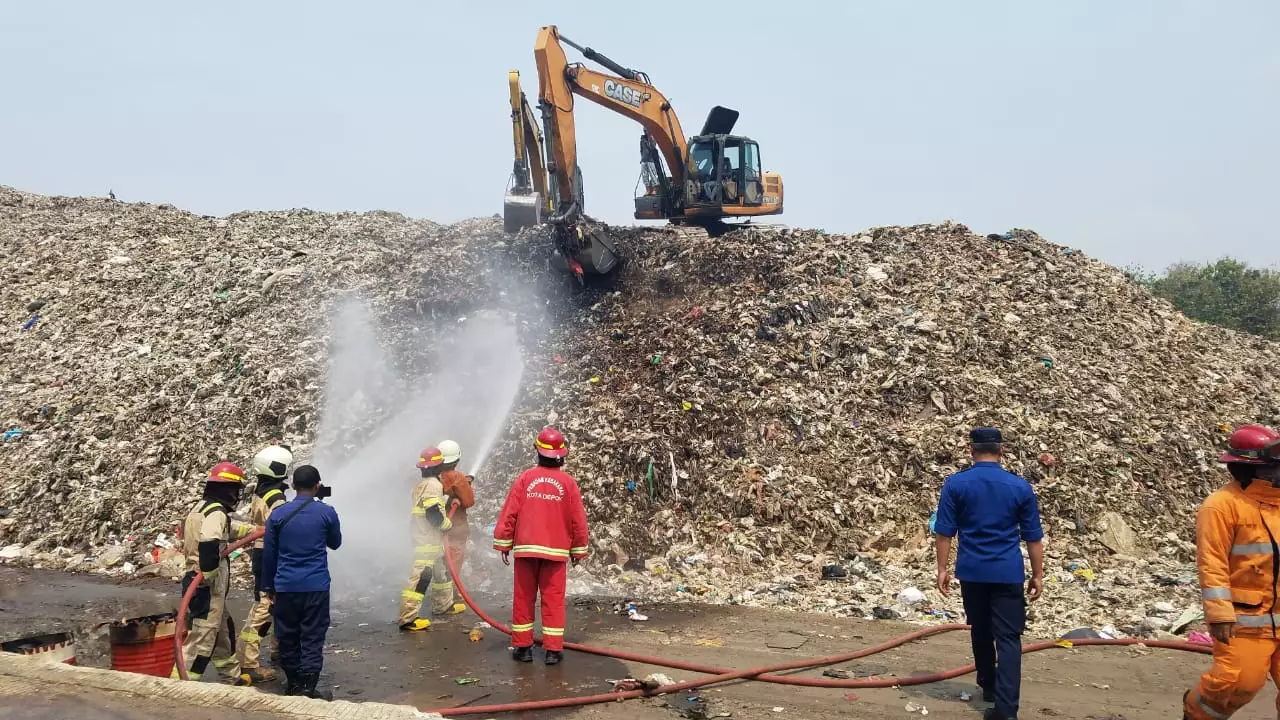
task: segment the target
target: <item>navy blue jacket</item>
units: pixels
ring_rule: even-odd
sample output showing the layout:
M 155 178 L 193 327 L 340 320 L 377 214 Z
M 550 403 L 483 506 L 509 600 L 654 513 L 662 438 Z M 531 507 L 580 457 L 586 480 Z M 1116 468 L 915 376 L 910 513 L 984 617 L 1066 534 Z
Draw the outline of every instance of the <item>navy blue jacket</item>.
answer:
M 1042 540 L 1043 534 L 1036 496 L 1026 480 L 1005 470 L 996 462 L 977 462 L 969 469 L 948 477 L 942 488 L 934 530 L 936 534 L 949 537 L 959 536 L 955 576 L 962 581 L 992 583 L 1022 583 L 1026 577 L 1019 541 L 1034 542 Z
M 327 549 L 339 549 L 342 540 L 338 515 L 332 507 L 308 495 L 302 495 L 287 503 L 276 507 L 268 518 L 264 540 L 261 583 L 264 590 L 279 592 L 320 592 L 329 590 L 331 581 L 327 563 Z

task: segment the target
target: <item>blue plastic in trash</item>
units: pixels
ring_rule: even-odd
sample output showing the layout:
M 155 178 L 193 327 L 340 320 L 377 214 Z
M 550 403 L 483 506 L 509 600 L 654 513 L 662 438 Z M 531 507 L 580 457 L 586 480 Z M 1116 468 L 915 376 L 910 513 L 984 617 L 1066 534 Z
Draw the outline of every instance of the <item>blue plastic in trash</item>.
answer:
M 935 528 L 937 516 L 936 510 L 931 513 L 928 524 L 928 529 L 931 534 L 936 532 Z
M 22 327 L 22 330 L 26 331 L 31 329 L 33 327 L 38 323 L 40 319 L 40 315 L 38 313 L 33 315 L 30 319 L 25 322 Z
M 12 429 L 4 432 L 4 440 L 7 441 L 14 440 L 18 438 L 22 435 L 22 431 L 19 429 Z

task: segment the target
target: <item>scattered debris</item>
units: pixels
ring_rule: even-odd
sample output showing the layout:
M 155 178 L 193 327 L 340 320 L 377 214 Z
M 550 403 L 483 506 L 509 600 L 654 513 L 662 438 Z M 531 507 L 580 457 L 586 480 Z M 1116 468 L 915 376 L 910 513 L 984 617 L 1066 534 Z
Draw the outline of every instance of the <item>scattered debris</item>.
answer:
M 0 341 L 10 371 L 0 377 L 0 418 L 22 436 L 0 444 L 0 503 L 15 510 L 0 528 L 6 545 L 55 554 L 51 566 L 100 569 L 103 549 L 121 543 L 140 556 L 197 500 L 201 475 L 217 460 L 247 461 L 266 438 L 280 438 L 305 456 L 316 438 L 331 310 L 344 292 L 368 296 L 392 345 L 413 349 L 425 333 L 488 309 L 516 322 L 527 362 L 524 388 L 485 466 L 495 477 L 512 477 L 528 464 L 528 435 L 553 413 L 574 447 L 574 465 L 597 539 L 587 568 L 622 597 L 790 607 L 847 616 L 938 622 L 961 611 L 960 596 L 908 606 L 896 602 L 903 587 L 931 587 L 934 572 L 926 526 L 943 478 L 968 464 L 966 428 L 998 424 L 1007 439 L 1006 465 L 1036 485 L 1046 525 L 1049 581 L 1027 632 L 1047 636 L 1083 626 L 1140 629 L 1154 601 L 1185 607 L 1195 601 L 1194 512 L 1201 499 L 1228 477 L 1213 462 L 1231 426 L 1246 422 L 1280 423 L 1277 344 L 1190 320 L 1112 267 L 1018 229 L 993 242 L 957 223 L 878 228 L 850 235 L 764 226 L 744 227 L 714 238 L 695 227 L 618 228 L 631 259 L 614 292 L 566 292 L 546 268 L 548 241 L 536 228 L 508 237 L 493 218 L 442 225 L 390 213 L 248 212 L 210 219 L 168 207 L 91 198 L 51 198 L 0 187 L 0 245 L 8 249 L 0 297 L 13 325 Z M 367 400 L 340 437 L 356 447 L 381 418 L 375 398 Z M 30 332 L 16 331 L 38 298 L 50 298 Z M 475 511 L 478 526 L 503 498 L 484 496 Z M 405 364 L 414 373 L 432 369 L 406 349 Z M 292 333 L 271 332 L 280 317 L 289 317 Z M 652 569 L 634 570 L 636 557 L 657 560 Z
M 903 588 L 897 595 L 897 601 L 901 604 L 910 607 L 926 602 L 927 598 L 923 592 L 914 586 Z
M 466 685 L 475 684 L 479 682 L 479 678 L 471 677 L 460 677 L 454 679 L 455 684 L 460 685 Z

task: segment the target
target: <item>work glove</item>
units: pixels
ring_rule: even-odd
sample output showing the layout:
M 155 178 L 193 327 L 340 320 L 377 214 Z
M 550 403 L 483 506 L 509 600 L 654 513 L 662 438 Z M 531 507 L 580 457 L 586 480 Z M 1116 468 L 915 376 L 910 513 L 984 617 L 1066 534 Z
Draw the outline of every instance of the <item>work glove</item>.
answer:
M 208 584 L 212 585 L 215 579 L 220 571 L 220 567 L 203 573 L 204 582 Z
M 504 565 L 510 565 L 510 551 L 501 553 Z

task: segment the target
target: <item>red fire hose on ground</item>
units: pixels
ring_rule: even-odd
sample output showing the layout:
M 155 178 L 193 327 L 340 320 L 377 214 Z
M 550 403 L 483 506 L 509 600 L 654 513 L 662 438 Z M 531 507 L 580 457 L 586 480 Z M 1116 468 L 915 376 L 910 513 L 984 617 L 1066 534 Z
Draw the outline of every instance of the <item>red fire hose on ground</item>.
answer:
M 563 643 L 566 649 L 638 663 L 708 674 L 713 676 L 660 687 L 651 691 L 637 690 L 573 697 L 551 700 L 439 709 L 434 711 L 446 717 L 473 715 L 489 715 L 506 712 L 551 709 L 612 702 L 624 699 L 669 694 L 739 679 L 747 679 L 789 685 L 831 688 L 886 688 L 934 683 L 962 676 L 976 671 L 973 664 L 931 674 L 891 679 L 853 679 L 849 680 L 804 678 L 771 674 L 787 671 L 814 668 L 848 661 L 876 654 L 936 634 L 968 629 L 966 624 L 949 624 L 924 628 L 874 646 L 843 654 L 742 670 L 696 664 L 569 642 Z M 1185 642 L 1130 639 L 1082 639 L 1071 641 L 1070 646 L 1124 646 L 1142 644 L 1151 647 L 1209 654 L 1213 651 L 1207 646 Z M 495 620 L 478 606 L 460 581 L 452 556 L 445 552 L 446 562 L 454 582 L 469 608 L 487 623 L 505 634 L 510 635 L 510 628 Z M 1067 647 L 1055 642 L 1042 642 L 1024 646 L 1023 654 Z
M 931 674 L 889 679 L 868 678 L 847 680 L 793 677 L 775 673 L 821 667 L 867 657 L 933 635 L 967 629 L 964 624 L 948 624 L 924 628 L 873 646 L 829 657 L 807 659 L 748 669 L 733 669 L 674 660 L 569 642 L 563 643 L 566 649 L 627 661 L 706 674 L 711 676 L 665 686 L 650 690 L 634 690 L 548 700 L 438 709 L 434 711 L 446 717 L 456 717 L 563 708 L 669 694 L 735 680 L 746 679 L 787 685 L 847 689 L 889 688 L 900 686 L 927 684 L 955 678 L 974 672 L 973 664 Z M 1071 641 L 1070 647 L 1085 646 L 1123 646 L 1143 644 L 1149 647 L 1212 654 L 1208 646 L 1184 642 L 1131 639 L 1080 639 Z M 181 599 L 177 610 L 174 655 L 180 678 L 188 679 L 181 651 L 188 605 L 204 576 L 198 572 Z M 469 608 L 495 629 L 510 636 L 511 630 L 480 608 L 460 581 L 452 555 L 445 552 L 445 560 L 456 587 Z M 264 532 L 259 529 L 228 546 L 222 553 L 223 557 L 261 537 Z M 1023 654 L 1065 647 L 1057 642 L 1043 642 L 1024 646 Z

